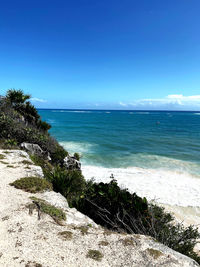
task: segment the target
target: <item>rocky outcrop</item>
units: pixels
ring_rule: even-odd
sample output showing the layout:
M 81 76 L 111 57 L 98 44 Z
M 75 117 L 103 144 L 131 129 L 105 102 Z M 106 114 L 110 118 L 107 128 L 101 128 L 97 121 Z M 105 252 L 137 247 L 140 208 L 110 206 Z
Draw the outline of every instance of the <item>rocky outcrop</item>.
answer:
M 68 156 L 64 158 L 64 162 L 63 164 L 67 170 L 81 170 L 81 165 L 80 161 L 78 161 L 75 157 L 71 156 Z
M 81 226 L 86 225 L 84 226 L 90 225 L 93 227 L 98 227 L 91 219 L 78 211 L 74 208 L 69 208 L 68 202 L 67 202 L 66 198 L 59 193 L 57 193 L 53 191 L 48 191 L 41 194 L 40 197 L 41 198 L 45 200 L 52 205 L 58 208 L 60 208 L 64 210 L 66 212 L 67 216 L 67 220 L 65 224 L 68 225 L 72 225 Z
M 20 146 L 21 146 L 21 148 L 25 150 L 31 154 L 32 154 L 44 157 L 50 161 L 51 159 L 49 153 L 42 150 L 40 146 L 37 144 L 35 144 L 23 142 Z
M 195 267 L 199 266 L 195 261 L 157 242 L 153 239 L 149 237 L 140 235 L 128 235 L 116 233 L 106 230 L 96 225 L 87 217 L 74 209 L 70 209 L 64 197 L 57 193 L 51 191 L 47 192 L 34 194 L 28 193 L 10 186 L 9 184 L 15 180 L 22 177 L 37 175 L 35 167 L 39 168 L 41 167 L 34 166 L 26 152 L 17 150 L 11 151 L 0 150 L 1 157 L 0 166 L 0 266 L 6 267 L 29 267 L 33 266 L 48 267 L 59 267 L 63 266 L 68 267 L 94 267 L 98 266 L 109 267 L 117 267 L 121 266 L 126 267 L 156 267 L 160 266 L 171 267 Z M 57 223 L 48 214 L 41 214 L 40 219 L 35 209 L 30 215 L 27 205 L 31 203 L 30 197 L 33 195 L 38 198 L 44 199 L 53 205 L 62 208 L 66 215 L 66 222 L 62 225 Z

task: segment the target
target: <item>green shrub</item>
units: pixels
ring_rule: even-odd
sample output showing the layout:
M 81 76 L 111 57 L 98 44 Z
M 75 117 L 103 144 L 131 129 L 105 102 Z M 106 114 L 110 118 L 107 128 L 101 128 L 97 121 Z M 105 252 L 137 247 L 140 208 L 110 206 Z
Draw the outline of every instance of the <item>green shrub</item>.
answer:
M 58 144 L 50 151 L 51 155 L 52 162 L 55 164 L 58 164 L 63 163 L 64 158 L 68 155 L 68 153 L 63 147 Z
M 0 155 L 0 160 L 5 159 L 5 155 L 1 154 Z
M 6 97 L 6 101 L 7 101 L 12 104 L 10 105 L 16 106 L 20 104 L 26 103 L 25 102 L 29 99 L 30 99 L 31 96 L 29 95 L 25 95 L 21 89 L 18 90 L 14 89 L 9 89 L 7 92 Z
M 104 240 L 100 241 L 98 244 L 101 246 L 108 246 L 109 244 L 110 243 Z
M 35 206 L 27 206 L 30 208 L 39 208 L 41 212 L 43 212 L 49 215 L 57 222 L 59 222 L 63 220 L 66 220 L 66 215 L 62 209 L 57 208 L 54 206 L 45 201 L 45 200 L 33 197 L 30 197 L 30 198 Z
M 74 158 L 79 161 L 80 160 L 80 156 L 79 153 L 74 153 Z
M 27 192 L 35 193 L 39 192 L 43 192 L 47 190 L 52 190 L 52 184 L 44 179 L 37 177 L 26 177 L 19 179 L 9 184 L 12 186 L 13 186 L 18 189 L 21 189 Z
M 66 197 L 68 201 L 70 206 L 74 203 L 79 200 L 80 196 L 83 194 L 85 187 L 86 183 L 81 171 L 73 170 L 67 170 L 58 166 L 57 166 L 48 174 L 47 174 L 46 178 L 52 183 L 54 191 L 59 192 L 64 196 Z
M 32 154 L 34 155 L 30 155 L 31 160 L 35 163 L 34 164 L 41 167 L 43 171 L 43 173 L 45 177 L 48 177 L 52 171 L 53 170 L 53 166 L 49 163 L 49 161 L 40 156 L 36 155 Z
M 28 160 L 24 160 L 19 163 L 23 164 L 28 165 L 32 165 L 34 164 L 30 161 Z
M 112 179 L 110 183 L 95 183 L 91 181 L 88 182 L 84 193 L 77 202 L 73 202 L 74 206 L 81 212 L 93 219 L 97 223 L 111 230 L 122 232 L 147 235 L 151 236 L 158 241 L 179 252 L 192 258 L 200 264 L 200 258 L 193 250 L 198 238 L 200 238 L 200 235 L 197 229 L 191 226 L 185 228 L 182 224 L 175 224 L 173 216 L 169 213 L 165 212 L 164 208 L 148 203 L 146 199 L 138 197 L 135 193 L 131 194 L 127 189 L 121 189 L 118 185 L 116 180 Z
M 141 214 L 148 217 L 148 205 L 146 199 L 139 198 L 135 193 L 131 194 L 125 189 L 121 189 L 117 184 L 116 180 L 112 179 L 110 183 L 95 183 L 89 182 L 86 190 L 83 196 L 79 200 L 77 207 L 80 211 L 86 214 L 90 217 L 97 223 L 103 225 L 108 228 L 114 228 L 117 230 L 124 229 L 124 225 L 129 225 L 129 218 L 126 214 L 135 218 L 141 217 Z M 123 218 L 122 222 L 117 218 Z
M 64 232 L 60 232 L 57 234 L 63 238 L 63 239 L 67 240 L 71 240 L 73 236 L 73 233 L 69 231 L 62 231 Z
M 101 260 L 103 257 L 103 255 L 100 251 L 96 250 L 89 250 L 86 256 L 88 258 L 90 258 L 97 261 L 101 261 Z
M 51 125 L 44 121 L 39 120 L 37 123 L 37 127 L 43 131 L 47 132 L 51 127 Z
M 17 168 L 15 166 L 11 165 L 7 165 L 7 168 Z
M 58 144 L 58 142 L 47 133 L 51 126 L 47 122 L 42 121 L 35 107 L 27 100 L 31 97 L 29 95 L 25 95 L 22 90 L 11 89 L 10 91 L 9 89 L 5 98 L 1 103 L 0 108 L 0 131 L 1 147 L 6 148 L 17 147 L 23 142 L 27 142 L 37 144 L 46 152 L 49 153 L 52 159 L 52 163 L 62 165 L 64 159 L 68 154 L 63 147 Z
M 7 147 L 11 147 L 9 148 L 13 147 L 12 148 L 17 146 L 17 142 L 16 139 L 12 138 L 14 139 L 9 139 L 5 140 L 5 146 Z

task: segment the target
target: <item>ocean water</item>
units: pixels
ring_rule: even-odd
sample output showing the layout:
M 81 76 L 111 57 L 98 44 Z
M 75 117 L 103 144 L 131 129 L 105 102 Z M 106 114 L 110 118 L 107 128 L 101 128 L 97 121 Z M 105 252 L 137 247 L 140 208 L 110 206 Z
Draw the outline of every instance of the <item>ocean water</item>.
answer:
M 51 134 L 71 153 L 77 152 L 81 154 L 81 158 L 83 173 L 87 179 L 93 178 L 98 181 L 109 181 L 111 173 L 118 180 L 120 185 L 150 199 L 155 199 L 161 203 L 184 206 L 200 206 L 200 113 L 196 112 L 182 112 L 134 111 L 116 111 L 84 110 L 38 110 L 43 119 L 52 125 Z

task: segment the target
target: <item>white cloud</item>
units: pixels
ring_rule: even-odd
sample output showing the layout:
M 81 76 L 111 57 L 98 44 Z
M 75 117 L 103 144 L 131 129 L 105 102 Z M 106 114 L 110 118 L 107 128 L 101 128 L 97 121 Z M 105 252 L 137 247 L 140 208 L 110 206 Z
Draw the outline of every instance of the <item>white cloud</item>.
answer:
M 179 94 L 174 94 L 176 95 L 168 95 L 167 98 L 171 99 L 175 99 L 173 98 L 178 99 L 176 98 L 180 99 L 181 98 L 182 100 L 183 96 L 182 94 L 177 95 Z
M 44 103 L 48 101 L 43 99 L 37 98 L 31 98 L 30 100 L 34 102 L 39 102 Z
M 122 106 L 127 106 L 128 104 L 121 102 L 119 102 L 119 105 Z
M 120 102 L 119 105 L 128 108 L 134 108 L 157 109 L 180 109 L 184 110 L 200 109 L 200 95 L 185 96 L 181 94 L 172 94 L 162 98 L 146 99 L 142 99 L 134 101 L 128 103 Z
M 181 95 L 168 95 L 167 98 L 171 99 L 175 99 L 183 101 L 198 101 L 199 103 L 200 99 L 200 95 L 186 96 L 184 96 L 180 94 Z

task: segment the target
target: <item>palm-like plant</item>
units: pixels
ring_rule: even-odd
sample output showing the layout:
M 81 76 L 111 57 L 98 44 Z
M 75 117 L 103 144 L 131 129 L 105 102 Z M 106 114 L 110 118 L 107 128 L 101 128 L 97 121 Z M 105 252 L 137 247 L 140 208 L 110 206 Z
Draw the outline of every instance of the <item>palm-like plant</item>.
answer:
M 41 121 L 40 116 L 38 113 L 37 109 L 32 105 L 30 101 L 26 101 L 32 97 L 28 94 L 24 94 L 24 93 L 20 88 L 19 90 L 13 89 L 9 89 L 7 92 L 5 99 L 6 104 L 9 106 L 10 106 L 21 115 L 22 115 L 25 122 L 36 126 L 39 129 L 45 132 L 47 132 L 51 127 L 48 123 Z
M 16 105 L 24 104 L 28 99 L 30 99 L 31 96 L 27 94 L 24 94 L 22 90 L 20 89 L 18 90 L 14 89 L 10 89 L 9 91 L 8 89 L 6 96 L 6 100 L 11 103 L 11 105 L 15 106 Z

